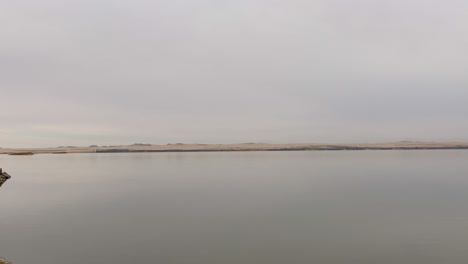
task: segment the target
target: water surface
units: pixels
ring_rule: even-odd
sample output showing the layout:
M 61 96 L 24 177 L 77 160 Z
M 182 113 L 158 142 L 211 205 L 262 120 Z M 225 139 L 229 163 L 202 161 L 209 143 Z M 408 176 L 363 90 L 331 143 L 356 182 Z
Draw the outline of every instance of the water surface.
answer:
M 17 264 L 82 264 L 148 263 L 175 264 L 282 264 L 288 263 L 359 264 L 432 264 L 468 263 L 468 151 L 459 150 L 437 151 L 366 151 L 288 152 L 189 153 L 85 154 L 59 155 L 37 155 L 29 157 L 0 156 L 0 166 L 14 177 L 0 189 L 0 255 Z

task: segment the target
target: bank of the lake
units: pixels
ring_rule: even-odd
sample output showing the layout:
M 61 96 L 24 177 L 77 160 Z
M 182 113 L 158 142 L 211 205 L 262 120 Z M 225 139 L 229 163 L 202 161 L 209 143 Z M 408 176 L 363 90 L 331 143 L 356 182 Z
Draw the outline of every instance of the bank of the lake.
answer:
M 95 146 L 81 147 L 69 146 L 50 148 L 0 148 L 0 154 L 24 155 L 49 153 L 54 154 L 81 153 L 109 153 L 154 152 L 218 152 L 241 151 L 320 151 L 343 150 L 438 150 L 461 149 L 468 149 L 468 142 L 422 142 L 404 141 L 402 142 L 380 143 L 352 144 L 322 144 L 312 143 L 290 144 L 273 144 L 255 143 L 233 144 L 183 144 L 179 143 L 162 145 L 142 144 L 111 146 Z

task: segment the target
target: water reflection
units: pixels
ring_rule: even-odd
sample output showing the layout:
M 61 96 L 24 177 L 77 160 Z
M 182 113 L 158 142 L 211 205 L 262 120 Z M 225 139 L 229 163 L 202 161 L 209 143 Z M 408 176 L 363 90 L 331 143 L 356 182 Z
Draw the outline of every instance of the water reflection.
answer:
M 311 263 L 342 264 L 346 263 L 415 264 L 466 263 L 468 242 L 468 182 L 467 151 L 363 151 L 359 152 L 209 153 L 167 153 L 38 155 L 25 159 L 8 156 L 0 156 L 2 166 L 15 176 L 0 191 L 0 253 L 18 263 L 48 264 L 53 263 L 81 264 L 83 255 L 89 264 L 124 263 L 258 264 Z

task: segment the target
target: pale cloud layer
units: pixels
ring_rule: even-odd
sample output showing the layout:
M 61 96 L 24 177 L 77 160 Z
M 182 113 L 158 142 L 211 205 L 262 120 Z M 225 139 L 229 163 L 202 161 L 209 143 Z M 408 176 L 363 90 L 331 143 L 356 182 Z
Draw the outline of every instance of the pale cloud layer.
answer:
M 16 0 L 0 2 L 0 146 L 7 147 L 74 145 L 184 142 L 191 143 L 286 142 L 364 142 L 410 140 L 468 140 L 468 74 L 468 2 L 459 0 L 436 1 L 432 0 L 293 0 L 286 1 L 266 0 L 134 0 L 130 1 L 102 0 Z

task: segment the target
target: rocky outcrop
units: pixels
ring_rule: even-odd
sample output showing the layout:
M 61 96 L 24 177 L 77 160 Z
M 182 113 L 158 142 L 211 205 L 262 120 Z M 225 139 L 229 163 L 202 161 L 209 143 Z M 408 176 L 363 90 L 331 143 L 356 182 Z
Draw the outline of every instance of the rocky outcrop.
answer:
M 9 179 L 12 177 L 7 173 L 2 171 L 1 167 L 0 169 L 0 187 Z
M 1 257 L 0 258 L 0 264 L 12 264 L 12 262 L 10 262 L 5 259 Z

